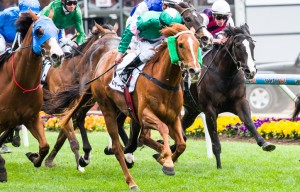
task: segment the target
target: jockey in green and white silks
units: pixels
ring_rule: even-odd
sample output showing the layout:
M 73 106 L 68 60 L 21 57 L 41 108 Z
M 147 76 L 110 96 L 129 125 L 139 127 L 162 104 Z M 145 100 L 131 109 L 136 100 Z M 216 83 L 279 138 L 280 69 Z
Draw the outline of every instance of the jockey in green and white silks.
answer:
M 145 13 L 138 17 L 137 22 L 131 24 L 127 26 L 122 36 L 122 38 L 118 48 L 118 54 L 116 60 L 117 63 L 120 63 L 124 54 L 128 48 L 132 37 L 136 36 L 138 43 L 137 55 L 139 55 L 139 59 L 144 63 L 148 61 L 153 55 L 155 53 L 154 48 L 161 43 L 164 38 L 160 32 L 163 27 L 169 25 L 173 23 L 182 23 L 182 19 L 179 12 L 173 8 L 169 8 L 161 12 L 149 11 Z
M 79 5 L 77 5 L 77 0 L 55 0 L 52 2 L 41 11 L 41 15 L 49 16 L 50 10 L 52 9 L 54 13 L 54 15 L 52 19 L 57 28 L 60 29 L 59 34 L 60 45 L 62 46 L 66 44 L 70 45 L 68 46 L 74 46 L 73 42 L 63 37 L 62 30 L 68 28 L 72 26 L 74 26 L 78 34 L 76 38 L 76 44 L 79 45 L 83 43 L 86 38 L 84 31 L 82 17 L 82 13 L 80 9 Z M 62 47 L 64 52 L 68 52 L 67 53 L 71 51 L 70 47 L 66 48 Z
M 118 53 L 115 60 L 119 64 L 122 60 L 124 54 L 127 50 L 133 36 L 137 36 L 138 44 L 136 52 L 137 57 L 130 63 L 126 67 L 121 75 L 125 76 L 123 80 L 127 79 L 130 73 L 134 68 L 134 67 L 147 62 L 155 53 L 154 48 L 161 43 L 164 38 L 160 32 L 161 29 L 165 26 L 167 26 L 173 23 L 182 23 L 182 19 L 180 13 L 176 10 L 172 8 L 166 8 L 163 12 L 159 12 L 151 11 L 145 13 L 138 17 L 137 21 L 127 26 L 122 36 L 118 49 Z

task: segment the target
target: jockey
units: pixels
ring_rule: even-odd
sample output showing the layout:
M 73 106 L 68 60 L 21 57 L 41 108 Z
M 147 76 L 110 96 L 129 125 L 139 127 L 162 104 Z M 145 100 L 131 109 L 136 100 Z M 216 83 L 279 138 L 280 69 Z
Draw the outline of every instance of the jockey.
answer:
M 231 13 L 229 4 L 224 0 L 218 0 L 213 3 L 212 8 L 210 8 L 204 9 L 201 13 L 201 15 L 204 19 L 203 24 L 206 26 L 208 31 L 212 34 L 214 38 L 213 43 L 216 44 L 221 44 L 223 45 L 227 40 L 227 38 L 222 35 L 222 31 L 225 27 L 231 25 L 233 28 L 234 24 L 233 20 L 231 17 Z
M 71 48 L 70 46 L 74 46 L 75 44 L 79 45 L 83 43 L 86 37 L 83 27 L 82 14 L 80 7 L 77 4 L 77 0 L 55 0 L 52 2 L 41 11 L 41 15 L 49 16 L 50 10 L 52 9 L 54 13 L 53 19 L 52 17 L 54 23 L 59 30 L 60 28 L 59 35 L 60 44 L 64 52 L 70 53 L 71 52 Z M 63 38 L 63 33 L 62 29 L 65 29 L 72 26 L 74 26 L 76 30 L 79 35 L 76 37 L 76 41 L 74 42 L 71 41 L 66 38 Z M 68 46 L 63 46 L 67 44 Z M 66 47 L 65 49 L 63 48 Z
M 132 10 L 126 22 L 126 26 L 136 21 L 139 16 L 146 12 L 151 11 L 161 12 L 168 7 L 168 4 L 177 4 L 181 2 L 183 2 L 183 0 L 144 0 L 135 6 Z M 130 45 L 129 45 L 131 49 L 136 49 L 137 44 L 137 40 L 133 37 Z
M 41 11 L 41 15 L 43 15 L 47 16 L 50 14 L 50 10 L 53 10 L 54 14 L 53 18 L 52 19 L 55 25 L 59 30 L 58 38 L 62 49 L 65 54 L 70 54 L 72 50 L 72 47 L 75 46 L 82 44 L 86 38 L 83 27 L 82 14 L 81 10 L 78 4 L 77 5 L 77 0 L 55 0 L 52 2 Z M 78 35 L 75 42 L 69 39 L 64 37 L 63 33 L 63 29 L 65 29 L 72 26 L 74 26 L 76 30 Z M 47 73 L 51 66 L 51 62 L 48 59 L 44 58 L 43 61 L 42 77 L 41 80 L 43 84 L 45 82 Z
M 19 15 L 24 12 L 29 12 L 30 8 L 34 13 L 38 14 L 40 10 L 40 5 L 38 0 L 21 0 L 19 4 L 19 7 L 12 7 L 8 8 L 1 12 L 0 13 L 0 56 L 6 52 L 6 44 L 13 44 L 17 32 L 16 31 L 17 27 L 15 25 L 16 20 L 19 18 Z
M 136 52 L 137 57 L 136 57 L 126 66 L 121 75 L 122 81 L 126 82 L 128 78 L 130 73 L 132 72 L 134 68 L 142 64 L 147 62 L 155 53 L 154 48 L 161 43 L 164 38 L 160 32 L 160 31 L 164 26 L 168 26 L 173 23 L 182 23 L 182 19 L 180 13 L 176 10 L 172 8 L 166 8 L 163 12 L 149 11 L 145 13 L 138 17 L 136 22 L 129 24 L 126 28 L 123 34 L 118 48 L 118 52 L 116 57 L 115 62 L 118 63 L 122 62 L 124 54 L 128 48 L 132 38 L 134 35 L 137 39 L 138 43 L 138 48 Z

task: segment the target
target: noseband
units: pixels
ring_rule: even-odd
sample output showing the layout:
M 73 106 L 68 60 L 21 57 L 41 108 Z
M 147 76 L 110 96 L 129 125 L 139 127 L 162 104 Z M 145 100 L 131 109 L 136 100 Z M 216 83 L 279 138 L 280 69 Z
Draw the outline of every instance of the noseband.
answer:
M 195 8 L 190 8 L 190 7 L 183 9 L 183 10 L 180 14 L 183 18 L 183 14 L 187 11 L 190 10 L 191 12 L 195 12 L 196 15 L 198 15 L 197 10 Z M 206 28 L 206 26 L 201 23 L 200 22 L 200 26 L 196 29 L 195 28 L 195 33 L 196 35 L 198 31 L 202 28 Z M 200 40 L 202 46 L 203 42 L 202 42 L 201 38 L 196 37 L 198 40 L 199 42 Z
M 244 36 L 246 40 L 247 39 L 250 39 L 252 42 L 252 38 L 250 36 L 243 34 L 238 34 L 234 36 L 233 37 L 233 41 L 232 54 L 231 54 L 226 45 L 227 44 L 227 42 L 224 46 L 227 52 L 230 56 L 233 61 L 237 67 L 237 70 L 245 69 L 241 66 L 241 62 L 237 60 L 236 54 L 235 51 L 236 47 L 235 45 L 235 41 L 237 37 Z

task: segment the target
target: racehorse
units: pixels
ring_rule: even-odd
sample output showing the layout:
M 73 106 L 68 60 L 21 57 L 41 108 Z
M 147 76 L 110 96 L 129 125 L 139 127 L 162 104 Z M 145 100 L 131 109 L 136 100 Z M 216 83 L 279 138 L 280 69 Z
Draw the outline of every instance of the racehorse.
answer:
M 59 114 L 71 106 L 72 106 L 72 99 L 64 99 L 71 95 L 74 97 L 79 97 L 79 91 L 75 92 L 68 92 L 75 86 L 84 84 L 87 80 L 91 78 L 92 73 L 101 55 L 111 49 L 116 47 L 119 43 L 119 39 L 117 35 L 118 23 L 113 27 L 109 25 L 103 25 L 103 27 L 95 23 L 94 29 L 92 32 L 92 36 L 83 44 L 76 48 L 68 58 L 65 58 L 63 62 L 59 68 L 55 68 L 51 67 L 47 76 L 45 86 L 43 87 L 44 93 L 44 97 L 43 110 L 49 114 Z M 84 119 L 80 116 L 76 118 L 76 125 L 79 127 L 82 139 L 84 155 L 79 156 L 79 144 L 75 135 L 73 125 L 71 120 L 65 127 L 63 127 L 60 131 L 55 145 L 53 149 L 46 159 L 44 164 L 48 167 L 52 167 L 56 165 L 53 161 L 55 157 L 67 138 L 69 140 L 71 149 L 74 153 L 78 171 L 84 172 L 84 167 L 88 165 L 90 161 L 90 152 L 92 148 L 89 142 L 84 124 Z M 56 115 L 60 120 L 61 116 Z M 89 109 L 94 105 L 90 105 L 88 109 Z M 63 97 L 57 95 L 63 95 Z
M 180 122 L 180 113 L 183 103 L 182 89 L 180 87 L 181 78 L 184 71 L 190 74 L 192 80 L 199 78 L 200 67 L 197 56 L 198 56 L 199 42 L 195 37 L 193 32 L 187 29 L 184 25 L 179 24 L 175 24 L 160 31 L 163 35 L 172 39 L 176 48 L 179 61 L 177 65 L 171 63 L 170 54 L 166 42 L 162 42 L 158 49 L 156 54 L 148 61 L 138 77 L 135 89 L 131 94 L 132 104 L 132 109 L 134 112 L 134 118 L 137 124 L 144 129 L 153 129 L 158 131 L 164 140 L 164 144 L 158 143 L 150 138 L 144 143 L 158 152 L 161 156 L 156 160 L 163 166 L 162 171 L 168 175 L 175 175 L 173 162 L 183 153 L 186 147 L 185 143 L 181 134 L 182 130 Z M 123 150 L 119 140 L 117 121 L 117 116 L 120 111 L 128 116 L 132 114 L 128 109 L 127 102 L 122 93 L 112 89 L 108 86 L 115 72 L 111 69 L 115 66 L 114 61 L 117 51 L 116 49 L 105 54 L 100 60 L 95 71 L 95 80 L 81 97 L 78 103 L 65 117 L 62 124 L 67 123 L 74 113 L 88 100 L 87 98 L 93 97 L 97 102 L 102 112 L 107 126 L 108 132 L 112 140 L 112 149 L 122 168 L 127 183 L 130 189 L 139 189 L 129 172 L 125 162 Z M 177 145 L 176 150 L 172 155 L 168 142 L 168 134 L 175 140 Z
M 27 128 L 38 141 L 39 143 L 39 153 L 34 153 L 30 152 L 26 154 L 35 167 L 40 167 L 49 150 L 49 145 L 46 140 L 42 120 L 39 115 L 42 104 L 42 89 L 40 85 L 40 81 L 42 66 L 42 57 L 48 57 L 55 63 L 60 63 L 63 53 L 58 44 L 57 37 L 58 39 L 57 29 L 51 19 L 47 17 L 38 17 L 31 11 L 27 14 L 23 14 L 17 21 L 18 29 L 24 39 L 22 45 L 7 59 L 1 64 L 0 73 L 1 84 L 0 87 L 1 92 L 0 97 L 0 132 L 3 133 L 0 140 L 0 145 L 2 145 L 5 140 L 7 135 L 14 130 L 15 126 L 24 124 Z M 0 181 L 3 182 L 7 181 L 7 173 L 4 165 L 5 161 L 1 155 L 0 157 Z
M 199 41 L 200 43 L 201 48 L 210 48 L 213 44 L 213 37 L 211 34 L 203 24 L 203 18 L 199 13 L 194 7 L 192 3 L 190 1 L 188 2 L 181 2 L 177 4 L 170 4 L 167 2 L 163 2 L 166 4 L 170 7 L 171 7 L 177 10 L 181 15 L 184 23 L 189 29 L 192 27 L 195 29 L 195 35 Z
M 217 168 L 222 168 L 220 159 L 221 147 L 217 131 L 217 124 L 216 120 L 218 115 L 223 112 L 230 112 L 238 116 L 252 134 L 254 137 L 258 145 L 261 146 L 264 151 L 271 151 L 275 149 L 275 145 L 268 142 L 258 133 L 251 118 L 251 111 L 246 96 L 245 78 L 249 79 L 253 78 L 256 73 L 256 69 L 254 61 L 254 43 L 250 35 L 249 29 L 247 24 L 245 24 L 240 27 L 230 27 L 224 30 L 225 34 L 228 38 L 228 40 L 224 46 L 216 46 L 203 57 L 203 66 L 201 74 L 202 74 L 197 84 L 192 84 L 190 90 L 185 88 L 184 98 L 185 104 L 184 102 L 185 113 L 182 119 L 182 126 L 184 130 L 190 127 L 200 112 L 205 112 L 207 125 L 212 143 L 213 152 L 216 158 Z

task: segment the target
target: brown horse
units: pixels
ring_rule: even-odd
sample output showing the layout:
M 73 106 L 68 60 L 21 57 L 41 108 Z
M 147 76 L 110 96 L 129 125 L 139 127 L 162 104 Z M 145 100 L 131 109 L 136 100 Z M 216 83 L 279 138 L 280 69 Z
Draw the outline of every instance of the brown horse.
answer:
M 183 97 L 180 85 L 183 71 L 187 71 L 191 75 L 192 79 L 198 79 L 200 70 L 200 66 L 198 62 L 198 53 L 199 43 L 195 37 L 193 32 L 188 30 L 184 25 L 179 24 L 175 24 L 161 30 L 162 34 L 166 37 L 172 36 L 175 40 L 175 45 L 180 62 L 176 65 L 171 63 L 169 52 L 166 41 L 160 45 L 157 52 L 149 62 L 147 62 L 144 68 L 141 72 L 141 76 L 137 79 L 136 88 L 132 94 L 133 108 L 135 112 L 138 125 L 144 129 L 153 129 L 158 131 L 164 140 L 164 144 L 162 144 L 150 139 L 146 143 L 160 153 L 158 161 L 163 167 L 163 173 L 170 175 L 175 174 L 173 162 L 184 152 L 186 145 L 181 134 L 180 113 L 183 103 Z M 117 121 L 117 116 L 120 111 L 128 116 L 131 114 L 127 106 L 123 93 L 111 89 L 108 85 L 112 79 L 115 71 L 111 70 L 115 64 L 114 59 L 118 50 L 112 50 L 104 55 L 99 62 L 96 69 L 95 76 L 97 77 L 101 75 L 98 79 L 91 83 L 91 87 L 84 93 L 78 103 L 71 112 L 67 114 L 62 124 L 67 123 L 74 113 L 86 102 L 86 98 L 93 97 L 97 102 L 104 116 L 109 134 L 112 139 L 112 149 L 122 168 L 126 181 L 130 189 L 134 189 L 138 188 L 129 172 L 125 162 L 123 150 L 119 140 Z M 169 147 L 168 137 L 169 135 L 174 139 L 177 145 L 176 150 L 173 155 Z
M 77 48 L 71 56 L 65 59 L 59 68 L 50 68 L 46 79 L 46 83 L 43 88 L 44 92 L 44 97 L 43 110 L 49 114 L 59 114 L 72 106 L 72 101 L 78 97 L 79 99 L 79 87 L 72 92 L 70 92 L 75 86 L 80 85 L 84 86 L 85 82 L 91 78 L 95 67 L 102 55 L 109 50 L 115 48 L 119 42 L 119 37 L 117 36 L 118 24 L 113 27 L 109 25 L 105 25 L 101 26 L 96 23 L 92 32 L 92 36 L 83 44 Z M 84 117 L 78 116 L 75 117 L 76 123 L 80 130 L 83 143 L 84 156 L 79 156 L 79 144 L 75 135 L 72 120 L 64 127 L 60 131 L 57 141 L 53 149 L 45 161 L 46 167 L 52 167 L 56 165 L 53 162 L 55 157 L 67 138 L 68 138 L 72 150 L 75 156 L 78 171 L 84 171 L 83 167 L 88 165 L 90 161 L 90 152 L 92 148 L 89 142 L 84 124 Z M 86 112 L 94 105 L 92 104 L 87 106 Z M 56 115 L 60 120 L 61 116 Z M 68 98 L 72 94 L 72 99 Z
M 254 42 L 250 35 L 249 29 L 247 24 L 240 27 L 230 27 L 224 30 L 225 34 L 228 38 L 227 43 L 223 46 L 217 46 L 209 52 L 203 57 L 203 62 L 202 75 L 197 84 L 192 84 L 190 90 L 185 88 L 184 99 L 185 114 L 182 119 L 182 126 L 185 130 L 193 123 L 195 119 L 201 112 L 205 112 L 208 130 L 212 141 L 213 152 L 216 158 L 217 168 L 221 169 L 222 168 L 220 159 L 221 147 L 217 132 L 217 120 L 218 114 L 225 112 L 230 112 L 238 116 L 252 134 L 254 137 L 258 145 L 261 146 L 264 151 L 271 151 L 275 149 L 275 145 L 268 142 L 258 133 L 251 118 L 251 111 L 246 96 L 246 90 L 245 79 L 252 79 L 256 73 L 256 69 L 254 61 Z
M 39 153 L 33 153 L 30 152 L 25 155 L 32 161 L 35 167 L 40 167 L 42 162 L 50 149 L 45 137 L 43 122 L 39 115 L 42 104 L 42 89 L 40 85 L 40 81 L 42 66 L 42 57 L 48 57 L 55 63 L 59 63 L 63 53 L 57 42 L 57 29 L 52 20 L 46 17 L 42 17 L 38 18 L 32 11 L 28 14 L 22 15 L 17 21 L 21 34 L 24 38 L 22 45 L 13 53 L 11 57 L 1 64 L 0 73 L 0 79 L 2 83 L 0 86 L 1 93 L 0 98 L 0 131 L 1 133 L 5 132 L 1 139 L 0 145 L 2 145 L 5 139 L 5 134 L 13 130 L 17 125 L 24 124 L 27 128 L 38 141 L 39 143 Z M 7 177 L 6 170 L 4 166 L 5 161 L 0 155 L 0 181 L 2 182 L 7 181 Z

